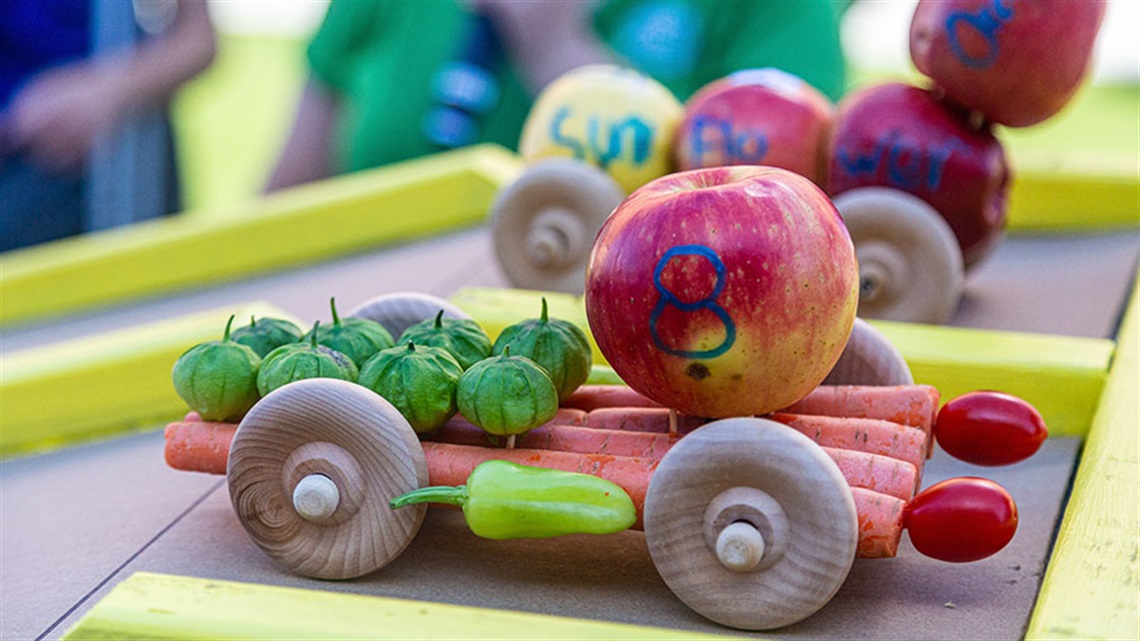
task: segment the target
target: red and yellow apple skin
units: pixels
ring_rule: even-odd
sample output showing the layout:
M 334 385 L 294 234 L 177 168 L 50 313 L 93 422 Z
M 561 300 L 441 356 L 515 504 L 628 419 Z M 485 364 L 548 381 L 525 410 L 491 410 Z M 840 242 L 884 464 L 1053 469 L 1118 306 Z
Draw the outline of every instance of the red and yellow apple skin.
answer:
M 802 175 L 774 167 L 734 166 L 673 173 L 652 181 L 628 196 L 603 225 L 595 242 L 587 270 L 585 304 L 589 326 L 601 352 L 623 380 L 640 393 L 683 413 L 712 418 L 762 414 L 788 406 L 819 385 L 840 357 L 854 322 L 857 303 L 858 273 L 852 241 L 836 209 L 824 192 Z
M 1061 110 L 1077 92 L 1089 69 L 1093 49 L 1106 6 L 1105 0 L 919 0 L 910 27 L 910 55 L 918 70 L 932 79 L 948 98 L 970 109 L 980 111 L 990 121 L 1012 127 L 1035 125 Z
M 833 197 L 851 189 L 873 186 L 896 188 L 920 197 L 941 214 L 956 236 L 966 267 L 971 267 L 983 258 L 998 244 L 1005 227 L 1010 172 L 1002 146 L 987 124 L 978 129 L 970 126 L 968 113 L 938 100 L 930 90 L 899 83 L 889 83 L 870 87 L 849 95 L 840 102 L 832 144 L 829 192 Z
M 739 71 L 706 85 L 685 103 L 685 115 L 677 131 L 674 147 L 676 166 L 681 170 L 733 165 L 768 165 L 783 168 L 808 177 L 822 187 L 826 185 L 829 137 L 835 113 L 834 105 L 820 92 L 797 76 L 772 68 Z

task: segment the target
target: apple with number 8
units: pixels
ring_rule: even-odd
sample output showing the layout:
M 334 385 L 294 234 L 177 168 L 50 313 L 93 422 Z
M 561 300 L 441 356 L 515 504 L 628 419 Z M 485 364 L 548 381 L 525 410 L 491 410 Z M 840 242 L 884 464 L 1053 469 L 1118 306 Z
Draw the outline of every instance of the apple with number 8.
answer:
M 762 414 L 789 406 L 820 384 L 838 360 L 854 323 L 857 301 L 858 275 L 853 244 L 837 211 L 823 191 L 805 177 L 779 168 L 746 165 L 692 170 L 663 176 L 632 192 L 604 223 L 593 246 L 587 271 L 585 302 L 589 326 L 603 355 L 631 388 L 663 404 L 688 414 L 712 418 Z

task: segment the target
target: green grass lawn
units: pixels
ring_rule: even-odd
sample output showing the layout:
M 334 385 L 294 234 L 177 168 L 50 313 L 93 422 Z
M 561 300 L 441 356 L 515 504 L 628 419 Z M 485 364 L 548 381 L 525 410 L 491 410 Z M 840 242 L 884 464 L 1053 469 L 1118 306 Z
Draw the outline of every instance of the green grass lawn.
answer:
M 230 204 L 256 195 L 269 172 L 291 124 L 295 102 L 304 79 L 304 42 L 296 39 L 221 35 L 216 63 L 180 95 L 175 107 L 186 208 L 207 215 L 223 215 Z M 1063 112 L 1036 127 L 1000 130 L 1015 172 L 1020 162 L 1063 169 L 1140 175 L 1140 84 L 1086 86 Z M 857 86 L 887 79 L 879 74 L 857 73 L 853 82 Z

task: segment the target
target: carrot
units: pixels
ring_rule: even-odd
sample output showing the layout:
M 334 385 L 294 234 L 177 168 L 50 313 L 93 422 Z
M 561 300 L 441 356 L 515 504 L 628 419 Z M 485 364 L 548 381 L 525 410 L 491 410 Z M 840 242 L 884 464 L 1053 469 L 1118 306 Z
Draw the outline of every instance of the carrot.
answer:
M 516 448 L 512 450 L 433 442 L 424 442 L 423 447 L 429 471 L 429 483 L 433 485 L 462 485 L 478 463 L 494 458 L 513 461 L 518 463 L 592 474 L 613 481 L 629 493 L 638 511 L 638 519 L 634 527 L 641 529 L 646 491 L 660 459 Z M 230 443 L 237 426 L 232 424 L 197 421 L 184 421 L 166 425 L 166 462 L 174 469 L 220 474 L 225 474 Z M 903 500 L 857 487 L 852 490 L 859 517 L 859 539 L 858 556 L 876 558 L 894 555 L 901 532 Z M 858 459 L 859 453 L 846 453 Z
M 858 540 L 856 556 L 860 558 L 889 558 L 895 556 L 902 533 L 905 501 L 897 498 L 860 488 L 852 488 L 858 519 Z
M 548 424 L 518 437 L 515 445 L 520 448 L 570 452 L 605 454 L 647 459 L 660 459 L 681 437 L 664 433 L 612 430 L 565 425 Z M 912 497 L 917 485 L 917 471 L 913 465 L 889 457 L 861 452 L 822 447 L 836 463 L 850 486 L 869 489 L 903 499 Z M 431 441 L 461 445 L 488 446 L 488 434 L 476 426 L 452 420 L 431 435 Z
M 592 428 L 669 433 L 669 409 L 661 407 L 656 408 L 640 407 L 607 407 L 593 410 L 587 413 L 584 424 Z M 680 435 L 689 432 L 705 423 L 705 419 L 689 415 L 677 414 L 677 430 Z
M 887 456 L 910 463 L 921 473 L 925 460 L 926 435 L 918 429 L 876 419 L 802 415 L 783 413 L 769 415 L 770 419 L 787 425 L 811 438 L 823 446 L 865 452 Z
M 581 426 L 552 424 L 548 423 L 516 438 L 516 447 L 532 449 L 602 454 L 640 458 L 660 459 L 680 437 L 662 433 L 656 433 L 585 428 Z M 495 443 L 484 430 L 466 422 L 452 419 L 433 433 L 428 440 L 455 444 L 488 446 Z
M 624 385 L 582 385 L 566 399 L 562 403 L 562 407 L 575 408 L 587 411 L 605 407 L 663 407 L 662 405 L 646 397 Z
M 212 474 L 225 474 L 230 446 L 237 428 L 236 424 L 207 422 L 198 420 L 169 423 L 164 430 L 165 441 L 164 456 L 168 466 L 178 470 L 202 472 Z
M 574 408 L 559 407 L 554 416 L 545 425 L 555 424 L 568 425 L 583 425 L 587 416 L 587 411 Z M 479 429 L 459 413 L 447 422 L 462 424 Z
M 939 408 L 940 394 L 936 388 L 926 385 L 882 386 L 844 386 L 819 386 L 805 397 L 782 411 L 786 413 L 880 419 L 922 429 L 926 433 L 928 441 L 928 454 L 933 425 Z

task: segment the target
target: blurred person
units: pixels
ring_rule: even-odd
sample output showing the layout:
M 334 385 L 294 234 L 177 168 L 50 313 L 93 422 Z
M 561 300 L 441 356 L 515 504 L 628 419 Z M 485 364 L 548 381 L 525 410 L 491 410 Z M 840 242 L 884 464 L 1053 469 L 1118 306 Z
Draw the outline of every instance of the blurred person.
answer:
M 169 23 L 162 32 L 143 38 L 135 45 L 104 51 L 95 42 L 106 39 L 100 4 L 122 0 L 4 0 L 0 13 L 0 252 L 83 233 L 90 207 L 88 192 L 92 149 L 127 122 L 151 110 L 163 110 L 178 88 L 210 65 L 217 47 L 205 0 L 139 0 L 133 7 L 154 10 L 167 9 Z M 126 3 L 131 24 L 125 25 L 128 43 L 135 38 L 134 13 Z M 163 160 L 173 165 L 172 151 L 167 145 Z M 177 204 L 170 202 L 165 213 L 176 210 Z M 124 5 L 109 8 L 122 13 Z
M 426 3 L 332 0 L 323 22 L 306 50 L 311 73 L 300 98 L 293 127 L 266 187 L 267 191 L 425 155 L 438 150 L 489 141 L 514 149 L 534 97 L 549 82 L 568 70 L 585 64 L 606 62 L 631 66 L 657 79 L 683 100 L 709 82 L 746 68 L 777 67 L 799 76 L 835 100 L 845 91 L 846 73 L 838 26 L 848 0 L 774 0 L 761 2 L 725 0 L 573 0 L 551 1 L 471 0 Z

